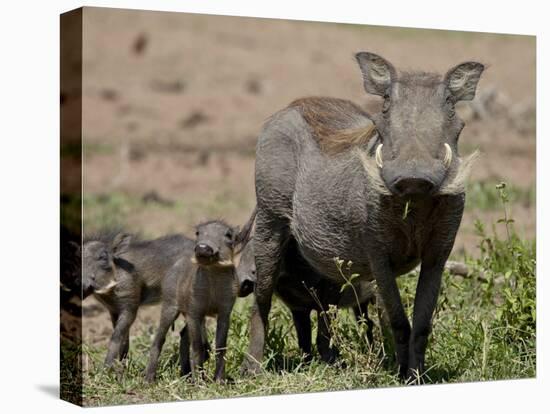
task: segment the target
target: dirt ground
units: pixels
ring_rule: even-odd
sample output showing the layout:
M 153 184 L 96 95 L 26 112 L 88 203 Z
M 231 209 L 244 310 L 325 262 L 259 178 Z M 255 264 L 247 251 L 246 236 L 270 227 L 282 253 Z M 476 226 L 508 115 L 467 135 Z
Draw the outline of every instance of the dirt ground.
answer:
M 254 205 L 254 148 L 259 129 L 269 116 L 296 98 L 311 95 L 324 95 L 350 99 L 370 110 L 375 110 L 381 102 L 364 92 L 360 74 L 353 57 L 354 52 L 365 50 L 380 54 L 400 69 L 419 69 L 443 73 L 463 60 L 477 60 L 489 65 L 480 82 L 477 100 L 459 109 L 467 123 L 461 137 L 461 149 L 464 154 L 479 148 L 483 155 L 474 172 L 473 181 L 488 183 L 488 189 L 503 180 L 521 193 L 532 190 L 533 197 L 519 198 L 510 206 L 517 230 L 522 237 L 535 238 L 535 37 L 364 26 L 338 24 L 90 8 L 84 8 L 83 136 L 84 140 L 84 233 L 115 223 L 150 237 L 178 231 L 190 234 L 193 225 L 206 218 L 222 217 L 235 224 L 244 223 Z M 474 254 L 478 240 L 474 232 L 474 220 L 479 219 L 488 224 L 503 216 L 499 205 L 482 209 L 473 204 L 466 212 L 455 246 L 454 255 Z M 84 302 L 84 343 L 94 343 L 106 341 L 111 332 L 108 316 L 92 298 Z M 142 310 L 133 329 L 155 323 L 158 313 L 158 306 Z

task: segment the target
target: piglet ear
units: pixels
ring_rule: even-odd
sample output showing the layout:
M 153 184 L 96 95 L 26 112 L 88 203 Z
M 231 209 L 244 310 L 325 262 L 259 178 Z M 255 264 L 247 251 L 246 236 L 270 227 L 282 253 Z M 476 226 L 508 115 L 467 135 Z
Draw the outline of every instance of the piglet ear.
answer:
M 448 71 L 444 81 L 455 102 L 462 100 L 472 100 L 475 96 L 477 85 L 481 75 L 485 68 L 483 64 L 476 62 L 466 62 L 456 66 Z
M 250 241 L 257 213 L 257 207 L 256 205 L 248 220 L 243 227 L 238 233 L 235 239 L 235 253 L 240 253 L 246 246 L 249 241 Z
M 369 52 L 358 52 L 355 56 L 363 76 L 364 86 L 366 92 L 377 95 L 382 96 L 387 94 L 392 82 L 396 77 L 396 71 L 393 65 L 380 56 Z
M 112 244 L 112 248 L 113 256 L 117 257 L 127 252 L 129 249 L 132 237 L 130 234 L 123 233 L 119 233 L 114 237 Z

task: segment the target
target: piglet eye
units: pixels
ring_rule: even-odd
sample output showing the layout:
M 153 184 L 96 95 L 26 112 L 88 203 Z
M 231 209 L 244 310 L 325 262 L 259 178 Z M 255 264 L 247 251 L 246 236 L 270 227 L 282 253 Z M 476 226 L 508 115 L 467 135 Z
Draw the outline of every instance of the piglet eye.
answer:
M 389 95 L 384 95 L 384 100 L 382 110 L 383 113 L 387 113 L 390 107 L 390 99 Z
M 111 265 L 109 261 L 109 256 L 107 252 L 105 251 L 104 251 L 98 255 L 98 264 L 102 269 L 107 271 L 111 269 Z

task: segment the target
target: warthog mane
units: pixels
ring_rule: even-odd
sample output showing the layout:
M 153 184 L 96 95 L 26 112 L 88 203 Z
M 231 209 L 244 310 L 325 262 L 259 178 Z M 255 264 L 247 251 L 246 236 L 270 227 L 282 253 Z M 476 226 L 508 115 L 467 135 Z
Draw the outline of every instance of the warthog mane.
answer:
M 308 97 L 295 100 L 288 106 L 299 111 L 305 121 L 310 127 L 313 135 L 323 152 L 332 155 L 343 152 L 353 147 L 367 144 L 372 137 L 376 135 L 376 128 L 369 115 L 357 105 L 350 101 L 341 99 L 326 97 Z

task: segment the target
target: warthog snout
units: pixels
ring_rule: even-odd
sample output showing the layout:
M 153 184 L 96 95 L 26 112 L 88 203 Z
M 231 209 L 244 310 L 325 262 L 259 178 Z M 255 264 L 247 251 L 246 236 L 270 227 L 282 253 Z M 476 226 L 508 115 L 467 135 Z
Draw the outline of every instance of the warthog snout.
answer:
M 209 259 L 214 258 L 218 253 L 218 251 L 216 250 L 210 245 L 206 243 L 198 243 L 195 247 L 195 254 L 198 259 L 200 258 Z
M 442 162 L 437 160 L 429 162 L 425 162 L 421 164 L 417 162 L 409 162 L 398 159 L 385 163 L 382 172 L 382 176 L 389 190 L 394 194 L 401 197 L 426 197 L 434 195 L 439 189 L 445 177 L 446 171 Z
M 256 282 L 256 272 L 254 264 L 250 270 L 246 273 L 242 275 L 242 272 L 238 274 L 239 282 L 239 288 L 238 297 L 245 297 L 252 293 L 254 290 Z
M 425 178 L 398 178 L 391 186 L 391 190 L 392 192 L 401 196 L 413 196 L 428 195 L 432 193 L 436 185 L 429 179 Z
M 91 295 L 94 291 L 94 289 L 92 285 L 91 284 L 84 281 L 82 288 L 82 292 L 83 298 L 84 299 Z
M 237 271 L 238 283 L 239 283 L 238 294 L 239 297 L 246 297 L 254 291 L 255 285 L 257 280 L 254 251 L 254 242 L 250 241 L 243 250 Z
M 238 293 L 239 297 L 245 297 L 252 293 L 254 290 L 255 285 L 255 281 L 251 280 L 252 279 L 248 279 L 242 281 L 239 287 L 239 291 Z

